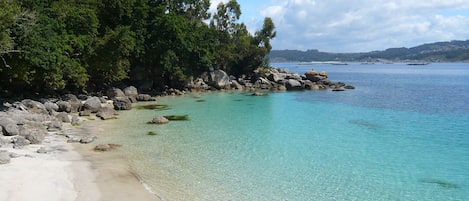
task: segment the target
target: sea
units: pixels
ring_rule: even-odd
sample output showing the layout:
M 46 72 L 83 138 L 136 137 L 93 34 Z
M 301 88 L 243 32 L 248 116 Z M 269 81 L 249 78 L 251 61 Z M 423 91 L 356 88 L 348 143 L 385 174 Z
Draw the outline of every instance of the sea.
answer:
M 275 67 L 283 68 L 302 74 L 308 70 L 327 71 L 330 80 L 344 82 L 357 88 L 336 93 L 330 90 L 283 92 L 270 92 L 265 96 L 250 96 L 251 92 L 231 91 L 187 94 L 181 97 L 161 97 L 155 102 L 135 104 L 133 110 L 120 112 L 119 118 L 106 126 L 106 132 L 99 140 L 123 145 L 118 151 L 129 161 L 131 168 L 151 191 L 166 201 L 304 201 L 355 200 L 359 201 L 418 200 L 434 200 L 443 201 L 469 200 L 469 63 L 433 63 L 426 65 L 408 65 L 404 63 L 376 64 L 349 63 L 345 65 L 294 63 L 271 63 Z M 173 121 L 164 125 L 146 124 L 153 118 L 161 115 L 183 115 L 189 119 L 182 121 Z

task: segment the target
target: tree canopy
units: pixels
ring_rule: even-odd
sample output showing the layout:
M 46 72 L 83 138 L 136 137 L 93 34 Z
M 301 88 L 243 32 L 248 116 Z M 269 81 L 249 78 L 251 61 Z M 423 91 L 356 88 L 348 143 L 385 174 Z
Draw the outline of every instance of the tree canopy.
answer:
M 251 35 L 243 23 L 238 22 L 241 14 L 240 6 L 236 0 L 218 4 L 216 13 L 209 13 L 210 1 L 204 0 L 74 0 L 0 0 L 0 91 L 8 95 L 14 92 L 35 93 L 46 93 L 81 92 L 86 90 L 99 91 L 120 83 L 146 85 L 149 90 L 166 86 L 175 87 L 182 87 L 187 80 L 214 67 L 224 69 L 230 74 L 249 74 L 259 67 L 268 66 L 267 56 L 271 49 L 270 40 L 276 36 L 273 20 L 266 17 L 262 29 Z

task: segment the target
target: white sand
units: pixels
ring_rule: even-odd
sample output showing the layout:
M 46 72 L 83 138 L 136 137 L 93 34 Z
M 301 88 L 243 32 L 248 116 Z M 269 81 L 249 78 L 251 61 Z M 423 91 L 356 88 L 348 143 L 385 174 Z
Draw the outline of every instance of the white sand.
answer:
M 1 147 L 0 150 L 6 150 L 21 155 L 19 158 L 12 158 L 9 164 L 0 165 L 0 200 L 5 201 L 64 201 L 87 200 L 89 201 L 100 200 L 100 194 L 99 189 L 95 181 L 96 176 L 94 172 L 91 168 L 90 162 L 84 160 L 78 153 L 74 151 L 72 145 L 68 144 L 64 136 L 53 134 L 49 134 L 41 145 L 30 145 L 20 149 L 13 149 L 11 145 Z M 42 147 L 46 148 L 47 153 L 36 153 L 37 150 Z

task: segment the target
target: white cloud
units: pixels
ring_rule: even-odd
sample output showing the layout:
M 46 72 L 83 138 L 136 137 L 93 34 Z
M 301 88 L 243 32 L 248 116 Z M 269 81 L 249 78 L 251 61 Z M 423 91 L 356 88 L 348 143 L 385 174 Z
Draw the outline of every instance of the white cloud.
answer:
M 463 0 L 378 0 L 288 0 L 286 1 L 273 1 L 272 6 L 265 8 L 260 14 L 265 17 L 272 17 L 276 26 L 277 36 L 272 42 L 274 49 L 318 49 L 322 51 L 339 52 L 347 52 L 381 50 L 392 47 L 410 47 L 424 43 L 451 40 L 464 40 L 469 39 L 469 15 L 460 15 L 465 11 L 469 12 L 469 0 Z

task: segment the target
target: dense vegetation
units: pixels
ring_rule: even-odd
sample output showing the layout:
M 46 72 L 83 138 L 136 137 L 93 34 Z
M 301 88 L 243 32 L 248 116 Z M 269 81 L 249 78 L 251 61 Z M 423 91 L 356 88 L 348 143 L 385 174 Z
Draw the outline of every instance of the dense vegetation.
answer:
M 270 18 L 265 18 L 263 28 L 251 36 L 244 24 L 238 22 L 241 12 L 240 6 L 236 0 L 232 0 L 225 4 L 220 3 L 215 14 L 207 13 L 210 5 L 209 0 L 32 0 L 0 0 L 0 90 L 3 96 L 20 93 L 54 94 L 68 92 L 99 91 L 120 83 L 135 84 L 153 90 L 165 86 L 180 87 L 190 78 L 208 70 L 213 67 L 220 68 L 234 75 L 247 74 L 259 67 L 266 65 L 268 55 L 271 49 L 270 41 L 275 35 L 275 26 Z
M 297 50 L 274 50 L 269 54 L 272 61 L 299 61 L 303 62 L 318 61 L 363 61 L 361 62 L 378 60 L 399 61 L 404 61 L 408 60 L 415 61 L 442 62 L 467 61 L 469 60 L 469 40 L 465 41 L 461 41 L 441 42 L 426 44 L 410 48 L 392 48 L 382 51 L 376 51 L 364 53 L 327 53 L 316 50 L 299 51 Z

